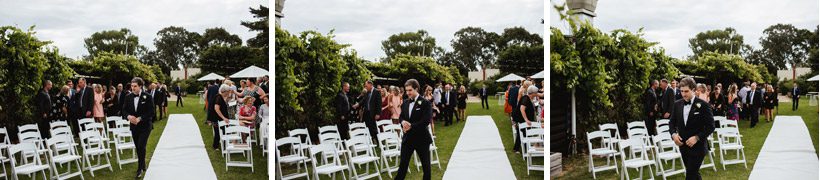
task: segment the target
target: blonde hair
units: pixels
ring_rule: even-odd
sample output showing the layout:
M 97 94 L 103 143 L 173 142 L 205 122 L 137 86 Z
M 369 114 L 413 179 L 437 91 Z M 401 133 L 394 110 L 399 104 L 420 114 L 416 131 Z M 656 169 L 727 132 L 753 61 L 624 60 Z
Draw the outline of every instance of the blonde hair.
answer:
M 252 100 L 253 102 L 254 98 L 255 97 L 247 96 L 243 98 L 242 102 L 246 105 L 252 105 Z
M 466 93 L 466 87 L 463 85 L 462 84 L 459 88 L 459 92 L 462 93 Z
M 98 93 L 102 93 L 103 91 L 102 87 L 98 84 L 93 84 L 92 87 L 94 91 L 94 92 Z
M 522 85 L 519 89 L 518 96 L 517 98 L 519 98 L 523 95 L 526 95 L 523 93 L 526 93 L 528 87 L 532 85 L 532 82 L 530 81 L 524 81 L 523 83 L 522 81 Z
M 61 89 L 60 94 L 67 95 L 69 92 L 70 87 L 67 85 L 65 85 L 61 87 Z

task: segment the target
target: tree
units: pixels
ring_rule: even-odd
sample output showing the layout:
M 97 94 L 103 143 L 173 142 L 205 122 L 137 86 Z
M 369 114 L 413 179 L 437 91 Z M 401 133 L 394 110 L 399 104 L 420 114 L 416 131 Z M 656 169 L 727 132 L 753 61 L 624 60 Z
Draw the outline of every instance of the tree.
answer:
M 526 46 L 514 45 L 506 48 L 498 55 L 498 64 L 497 66 L 502 73 L 514 73 L 525 77 L 545 70 L 543 66 L 544 62 L 544 46 L 542 45 Z
M 714 30 L 710 30 L 703 32 L 698 33 L 695 37 L 689 39 L 689 46 L 692 50 L 694 54 L 693 57 L 697 57 L 706 52 L 717 52 L 731 54 L 740 53 L 743 47 L 750 48 L 752 47 L 743 43 L 743 36 L 738 34 L 737 34 L 736 30 L 730 27 L 728 27 L 722 30 L 718 29 Z
M 171 70 L 175 70 L 180 69 L 176 66 L 181 64 L 184 71 L 184 77 L 188 77 L 187 69 L 196 63 L 197 59 L 197 55 L 200 49 L 197 45 L 199 40 L 201 37 L 197 32 L 188 32 L 185 28 L 173 26 L 169 26 L 160 30 L 157 34 L 158 37 L 153 41 L 156 48 L 156 61 L 160 61 L 169 66 Z
M 382 41 L 382 49 L 387 57 L 383 60 L 388 61 L 397 55 L 401 54 L 405 54 L 419 56 L 432 57 L 436 52 L 434 51 L 443 51 L 443 49 L 436 46 L 435 38 L 430 36 L 425 30 L 419 30 L 416 32 L 407 32 L 396 34 L 389 36 L 387 40 Z
M 790 65 L 793 71 L 793 79 L 796 79 L 796 67 L 801 66 L 806 62 L 809 57 L 810 49 L 810 39 L 813 33 L 805 29 L 799 29 L 790 24 L 775 24 L 763 30 L 764 36 L 760 38 L 760 43 L 765 52 L 765 56 L 763 59 L 769 61 L 779 69 L 785 69 L 787 64 Z
M 493 32 L 487 32 L 479 27 L 466 27 L 461 29 L 454 34 L 454 39 L 450 41 L 453 48 L 452 54 L 444 54 L 449 57 L 442 57 L 448 66 L 451 64 L 456 66 L 461 74 L 466 74 L 470 71 L 475 71 L 477 66 L 481 67 L 482 73 L 486 68 L 495 64 L 495 59 L 497 52 L 496 45 L 495 43 L 499 37 L 499 35 Z M 543 60 L 543 52 L 541 56 Z
M 268 59 L 259 59 L 263 57 L 261 50 L 245 46 L 212 46 L 200 53 L 199 62 L 198 60 L 199 66 L 203 72 L 211 72 L 223 75 L 229 75 L 239 71 L 251 65 L 255 65 L 261 67 L 267 66 Z
M 517 45 L 522 46 L 535 46 L 543 44 L 543 39 L 539 35 L 535 33 L 531 33 L 522 27 L 514 27 L 510 28 L 506 28 L 500 36 L 497 41 L 496 48 L 497 46 L 498 51 L 502 51 L 508 47 Z
M 438 81 L 449 83 L 459 83 L 464 82 L 462 77 L 455 68 L 454 66 L 447 67 L 437 64 L 436 61 L 429 57 L 414 56 L 405 54 L 401 54 L 396 56 L 388 62 L 371 63 L 367 65 L 368 69 L 376 76 L 380 77 L 397 79 L 400 82 L 404 82 L 409 79 L 417 79 L 421 85 L 431 85 Z
M 158 66 L 144 64 L 139 61 L 133 56 L 102 52 L 92 59 L 88 59 L 73 61 L 68 65 L 80 74 L 84 75 L 100 77 L 102 80 L 106 81 L 111 85 L 119 83 L 128 83 L 134 77 L 140 77 L 149 82 L 167 82 L 168 78 L 164 73 L 162 73 Z
M 135 55 L 137 49 L 141 46 L 138 41 L 138 37 L 132 34 L 130 30 L 126 28 L 123 28 L 119 30 L 109 30 L 98 32 L 96 32 L 89 37 L 84 39 L 85 45 L 90 57 L 94 57 L 101 52 L 111 52 L 120 54 L 124 54 Z
M 206 29 L 202 36 L 198 41 L 198 47 L 204 50 L 210 47 L 215 46 L 242 46 L 242 39 L 237 35 L 229 33 L 225 29 L 221 27 L 213 28 Z
M 688 75 L 692 75 L 701 76 L 708 80 L 713 80 L 717 83 L 722 83 L 726 84 L 734 82 L 739 82 L 745 80 L 749 80 L 757 82 L 771 82 L 776 81 L 776 77 L 768 73 L 764 65 L 756 65 L 747 63 L 741 56 L 732 54 L 725 54 L 714 52 L 705 52 L 698 57 L 687 61 L 678 61 L 676 66 L 680 67 L 681 72 Z M 711 84 L 714 82 L 705 82 Z
M 268 59 L 269 41 L 268 42 L 269 32 L 269 11 L 268 7 L 260 5 L 258 9 L 249 8 L 251 13 L 258 20 L 254 21 L 242 21 L 241 24 L 246 27 L 251 31 L 255 31 L 259 32 L 256 36 L 252 38 L 247 40 L 247 45 L 254 48 L 261 48 L 265 54 L 264 59 Z
M 820 62 L 818 62 L 818 51 L 820 48 L 818 45 L 818 39 L 820 39 L 818 32 L 820 28 L 820 26 L 816 26 L 815 30 L 812 32 L 812 36 L 809 39 L 809 57 L 807 61 L 808 66 L 809 66 L 813 72 L 809 74 L 817 74 L 818 70 L 818 67 L 820 67 Z

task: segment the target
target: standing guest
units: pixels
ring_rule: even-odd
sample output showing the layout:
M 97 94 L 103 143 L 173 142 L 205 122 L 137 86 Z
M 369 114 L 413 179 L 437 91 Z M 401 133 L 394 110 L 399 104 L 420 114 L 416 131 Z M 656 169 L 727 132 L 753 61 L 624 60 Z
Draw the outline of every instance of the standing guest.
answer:
M 509 90 L 508 95 L 509 95 L 508 102 L 512 108 L 512 112 L 514 112 L 516 108 L 517 106 L 518 108 L 518 103 L 517 105 L 519 94 L 519 87 L 517 83 L 514 83 Z
M 748 114 L 751 119 L 751 127 L 753 128 L 757 123 L 759 119 L 760 109 L 762 106 L 762 97 L 761 93 L 757 90 L 757 83 L 752 81 L 750 89 L 747 96 L 747 100 Z
M 206 106 L 206 110 L 212 109 L 212 104 L 214 103 L 211 103 L 213 98 L 217 96 L 219 94 L 218 92 L 219 90 L 218 81 L 214 81 L 214 82 L 206 87 L 205 98 Z M 211 119 L 209 116 L 207 119 Z
M 769 122 L 773 120 L 773 110 L 775 105 L 775 101 L 777 101 L 777 95 L 774 91 L 772 86 L 770 85 L 766 85 L 765 90 L 765 92 L 763 96 L 764 101 L 763 105 L 764 107 L 763 112 L 764 110 L 764 116 L 766 117 L 766 121 Z
M 266 75 L 262 77 L 261 76 L 262 81 L 263 82 L 259 83 L 260 88 L 262 88 L 262 89 L 265 93 L 265 94 L 269 93 L 269 77 L 270 76 Z
M 726 115 L 727 119 L 736 121 L 740 119 L 739 112 L 739 111 L 741 104 L 741 100 L 737 95 L 738 88 L 736 84 L 731 84 L 733 85 L 729 85 L 729 89 L 727 95 L 727 113 Z
M 218 121 L 222 121 L 227 124 L 229 121 L 227 100 L 230 96 L 232 92 L 230 86 L 226 84 L 221 84 L 223 85 L 218 86 L 218 94 L 211 99 L 212 103 L 208 112 L 209 112 L 208 121 L 209 125 L 213 127 L 214 134 L 212 147 L 216 150 L 220 150 L 220 140 L 219 133 L 220 135 L 220 130 L 218 126 Z
M 74 96 L 74 95 L 77 91 L 74 86 L 74 84 L 72 80 L 68 80 L 67 79 L 66 84 L 69 88 L 69 95 L 67 96 L 72 97 Z
M 102 86 L 98 84 L 94 84 L 93 87 L 94 91 L 93 110 L 93 116 L 96 122 L 100 123 L 104 123 L 105 121 L 105 115 L 103 105 L 105 99 L 104 98 L 105 91 L 103 87 L 104 86 Z
M 488 94 L 487 90 L 486 85 L 482 85 L 482 89 L 479 91 L 479 95 L 481 99 L 482 108 L 484 108 L 489 109 L 488 98 Z
M 673 89 L 675 96 L 674 95 L 675 99 L 674 100 L 676 101 L 682 99 L 682 96 L 679 87 L 677 86 L 678 82 L 677 80 L 673 80 L 671 83 L 671 88 Z
M 519 99 L 524 96 L 527 96 L 527 94 L 526 94 L 529 87 L 532 86 L 532 81 L 523 81 L 520 88 L 519 87 L 519 91 L 517 95 L 517 99 Z M 516 109 L 518 108 L 514 108 L 514 110 Z M 517 107 L 517 104 L 516 106 L 513 107 Z
M 398 87 L 394 86 L 390 86 L 391 97 L 389 105 L 390 105 L 391 114 L 390 118 L 391 118 L 394 124 L 398 124 L 401 122 L 399 121 L 401 110 L 401 105 L 403 102 L 402 94 L 400 92 Z
M 248 96 L 243 99 L 243 103 L 244 105 L 240 108 L 238 113 L 237 114 L 237 118 L 241 126 L 244 126 L 249 128 L 250 129 L 254 129 L 255 127 L 254 123 L 255 123 L 257 115 L 257 110 L 255 106 L 253 106 L 254 97 L 252 97 Z M 248 136 L 243 134 L 243 139 Z
M 747 80 L 745 83 L 744 81 L 744 86 L 739 90 L 738 95 L 741 99 L 741 103 L 740 116 L 741 119 L 747 119 L 748 117 L 749 111 L 747 106 L 748 102 L 747 101 L 747 97 L 751 88 L 750 87 L 749 88 L 750 84 Z
M 706 85 L 699 83 L 696 85 L 696 89 L 695 94 L 697 98 L 699 98 L 704 101 L 709 102 L 709 96 L 707 91 L 708 87 Z
M 431 179 L 430 166 L 430 153 L 429 149 L 432 142 L 432 138 L 427 128 L 432 117 L 432 104 L 424 98 L 420 98 L 419 89 L 419 83 L 414 79 L 410 79 L 405 83 L 404 87 L 410 99 L 404 102 L 402 106 L 401 122 L 403 134 L 401 145 L 399 169 L 396 178 L 398 180 L 403 180 L 407 172 L 411 157 L 414 151 L 422 164 L 423 179 L 427 180 Z
M 509 116 L 511 116 L 512 108 L 509 97 L 511 90 L 512 86 L 513 88 L 513 83 L 509 83 L 504 93 L 504 112 Z
M 686 171 L 685 170 L 686 179 L 701 179 L 699 171 L 705 156 L 709 151 L 710 147 L 708 141 L 704 141 L 707 137 L 711 135 L 715 129 L 713 117 L 711 111 L 707 102 L 695 97 L 692 91 L 695 87 L 695 81 L 691 78 L 683 78 L 680 83 L 680 91 L 683 99 L 675 102 L 674 109 L 669 125 L 670 127 L 670 133 L 675 144 L 680 147 L 680 150 Z
M 435 120 L 435 116 L 436 116 L 441 113 L 440 112 L 439 108 L 436 106 L 432 106 L 432 115 L 430 120 L 431 132 L 431 133 L 435 134 L 435 128 L 434 130 Z M 425 89 L 424 95 L 425 96 L 421 97 L 430 102 L 432 102 L 433 98 L 433 89 L 431 86 L 427 85 Z
M 348 94 L 350 90 L 349 83 L 345 82 L 342 85 L 341 91 L 338 93 L 335 99 L 336 111 L 337 122 L 336 124 L 339 131 L 340 137 L 345 140 L 349 139 L 349 128 L 348 123 L 351 118 L 351 114 L 352 106 L 350 98 Z M 262 107 L 259 111 L 261 112 Z
M 392 116 L 392 99 L 390 98 L 394 97 L 389 93 L 388 92 L 387 87 L 383 88 L 381 88 L 377 91 L 381 94 L 382 99 L 381 100 L 381 112 L 380 117 L 384 119 L 391 118 Z M 376 119 L 377 121 L 383 119 Z
M 261 105 L 260 108 L 258 111 L 258 115 L 259 117 L 262 121 L 262 123 L 267 123 L 269 116 L 270 112 L 269 107 L 269 100 L 268 96 L 262 96 L 262 99 L 264 103 L 262 107 Z
M 375 122 L 376 120 L 380 119 L 381 111 L 381 95 L 373 86 L 372 81 L 367 80 L 364 85 L 366 93 L 363 97 L 361 102 L 358 103 L 362 105 L 362 120 L 368 128 L 373 139 L 377 139 L 376 135 L 378 131 Z
M 70 99 L 68 95 L 70 91 L 70 88 L 66 85 L 64 85 L 60 90 L 59 94 L 53 99 L 55 99 L 54 104 L 52 111 L 52 116 L 54 120 L 67 121 L 68 119 L 68 107 L 69 99 Z
M 118 103 L 117 106 L 119 114 L 116 115 L 122 116 L 122 114 L 121 110 L 124 104 L 124 100 L 126 96 L 130 93 L 130 90 L 126 89 L 124 89 L 123 84 L 118 84 L 117 86 L 118 98 L 117 96 L 118 101 L 116 102 Z M 125 117 L 122 118 L 125 119 Z
M 77 85 L 78 90 L 77 94 L 78 98 L 79 98 L 77 102 L 79 106 L 80 113 L 82 117 L 80 118 L 91 118 L 93 117 L 92 110 L 93 112 L 94 98 L 94 90 L 90 87 L 88 87 L 85 79 L 81 77 L 78 81 L 78 87 Z
M 709 104 L 710 102 L 712 109 L 713 107 L 713 115 L 725 116 L 725 108 L 726 98 L 723 94 L 722 89 L 720 84 L 719 84 L 715 86 L 711 92 L 710 99 Z
M 793 102 L 792 110 L 795 111 L 797 110 L 799 106 L 800 90 L 798 87 L 799 86 L 795 83 L 793 83 L 793 88 L 791 91 L 792 102 Z
M 443 90 L 443 88 L 440 82 L 435 85 L 433 92 L 433 98 L 434 98 L 432 102 L 433 104 L 433 106 L 437 106 L 439 109 L 443 111 L 444 108 L 441 105 L 441 101 L 442 103 L 441 97 Z M 442 116 L 440 114 L 439 116 L 436 116 L 437 121 L 438 120 L 442 120 Z
M 152 84 L 153 88 L 153 92 L 154 102 L 157 109 L 158 115 L 154 120 L 156 121 L 160 120 L 165 117 L 163 116 L 165 115 L 163 109 L 166 105 L 167 100 L 166 91 L 162 89 L 162 86 L 158 84 Z
M 161 89 L 163 93 L 164 97 L 162 100 L 163 100 L 162 107 L 162 113 L 166 115 L 168 115 L 167 111 L 168 101 L 169 97 L 170 99 L 170 93 L 167 88 L 167 85 L 163 84 Z
M 453 119 L 454 111 L 457 101 L 456 93 L 452 90 L 452 88 L 450 84 L 446 84 L 445 89 L 442 96 L 443 116 L 445 122 L 445 126 L 449 126 L 453 123 Z
M 175 90 L 175 94 L 177 98 L 176 99 L 176 107 L 184 107 L 184 105 L 181 92 L 181 86 L 180 88 L 179 84 L 178 82 L 174 89 Z
M 644 113 L 647 117 L 645 124 L 648 129 L 648 133 L 653 136 L 657 134 L 655 127 L 656 127 L 656 117 L 658 109 L 658 104 L 657 106 L 658 99 L 656 93 L 655 95 L 655 90 L 658 86 L 658 80 L 654 80 L 650 82 L 650 87 L 648 87 L 644 94 L 644 101 L 643 105 Z
M 530 127 L 532 121 L 535 121 L 535 110 L 534 105 L 532 99 L 536 97 L 538 93 L 538 88 L 534 86 L 527 87 L 526 93 L 527 95 L 521 97 L 518 102 L 519 106 L 514 110 L 515 114 L 514 118 L 516 122 L 515 124 L 520 126 L 520 123 L 526 123 L 527 126 Z M 526 130 L 516 126 L 516 129 L 520 129 L 521 136 L 516 136 L 516 140 L 513 149 L 515 153 L 521 153 L 521 141 L 520 137 L 526 137 Z
M 661 118 L 664 119 L 669 119 L 673 110 L 675 102 L 675 91 L 674 91 L 672 86 L 669 86 L 666 79 L 662 79 L 660 83 L 663 90 L 662 91 L 660 105 L 662 114 Z M 692 90 L 694 90 L 694 87 L 692 87 Z
M 53 101 L 49 91 L 52 87 L 52 83 L 50 80 L 46 80 L 43 82 L 42 89 L 38 93 L 35 98 L 37 105 L 36 115 L 38 118 L 38 125 L 41 137 L 46 138 L 50 138 L 50 128 L 49 124 L 51 120 L 50 114 L 52 110 Z
M 104 98 L 103 105 L 106 116 L 113 116 L 119 113 L 119 110 L 121 110 L 121 107 L 116 107 L 117 101 L 118 101 L 117 97 L 117 93 L 116 89 L 112 86 L 108 88 L 110 89 L 104 93 Z
M 467 104 L 466 101 L 468 94 L 467 96 L 466 87 L 462 85 L 461 85 L 459 89 L 458 94 L 457 103 L 458 101 L 457 110 L 457 119 L 461 120 L 466 121 L 465 113 Z
M 136 178 L 141 178 L 144 174 L 146 166 L 145 161 L 147 141 L 153 128 L 152 124 L 155 112 L 153 100 L 146 94 L 142 92 L 142 86 L 144 85 L 144 81 L 138 76 L 131 80 L 130 87 L 132 93 L 123 98 L 124 104 L 122 112 L 130 123 L 130 128 L 137 154 L 138 162 L 138 168 L 136 174 Z

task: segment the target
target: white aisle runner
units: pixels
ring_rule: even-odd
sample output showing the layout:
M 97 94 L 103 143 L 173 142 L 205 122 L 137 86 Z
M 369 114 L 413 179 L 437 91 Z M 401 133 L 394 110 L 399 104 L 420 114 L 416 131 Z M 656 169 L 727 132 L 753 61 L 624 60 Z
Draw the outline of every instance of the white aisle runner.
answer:
M 455 147 L 442 179 L 489 179 L 498 180 L 515 179 L 514 173 L 507 157 L 497 128 L 493 120 L 490 116 L 468 116 L 463 130 Z
M 802 118 L 798 116 L 776 116 L 773 126 L 768 135 L 761 150 L 751 173 L 748 179 L 784 179 L 788 180 L 805 179 L 818 179 L 818 158 L 807 128 Z
M 195 179 L 200 180 L 217 179 L 205 147 L 196 121 L 191 114 L 170 114 L 167 124 L 150 161 L 149 166 L 145 175 L 145 179 Z M 159 134 L 152 134 L 153 137 Z

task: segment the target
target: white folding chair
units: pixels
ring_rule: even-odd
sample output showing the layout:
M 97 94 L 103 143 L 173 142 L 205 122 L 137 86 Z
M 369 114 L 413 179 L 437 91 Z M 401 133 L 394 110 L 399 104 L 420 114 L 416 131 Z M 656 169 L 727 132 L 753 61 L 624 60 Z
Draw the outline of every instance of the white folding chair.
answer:
M 538 158 L 539 156 L 543 160 L 538 162 L 544 162 L 543 159 L 545 155 L 544 153 L 543 138 L 544 133 L 543 129 L 537 129 L 536 128 L 532 129 L 526 130 L 528 142 L 526 148 L 527 149 L 526 153 L 527 159 L 526 157 L 527 167 L 527 174 L 529 175 L 530 170 L 544 171 L 544 164 L 535 164 L 532 158 Z M 536 142 L 532 139 L 540 139 L 542 143 L 533 143 Z
M 36 144 L 31 142 L 21 142 L 21 143 L 9 146 L 9 151 L 12 174 L 15 180 L 19 174 L 24 174 L 29 175 L 32 179 L 36 179 L 37 172 L 41 172 L 43 179 L 46 179 L 46 175 L 45 173 L 49 166 L 41 161 L 40 156 L 34 155 L 31 161 L 29 161 L 26 154 L 37 154 L 38 148 Z M 16 156 L 18 154 L 20 154 L 20 158 L 22 161 L 18 163 Z
M 311 161 L 311 159 L 304 155 L 301 150 L 293 150 L 303 147 L 300 139 L 296 137 L 285 137 L 276 140 L 276 168 L 279 179 L 284 180 L 294 179 L 296 178 L 305 177 L 309 180 L 308 168 L 307 163 Z M 282 168 L 282 164 L 294 164 L 298 167 L 296 173 L 287 174 L 283 174 Z M 301 170 L 301 165 L 304 167 L 305 171 L 303 173 Z M 292 151 L 282 150 L 289 147 Z
M 646 126 L 644 121 L 635 121 L 631 122 L 629 122 L 628 121 L 627 126 L 628 131 L 629 129 L 638 128 L 646 129 Z
M 592 172 L 594 180 L 596 178 L 595 173 L 608 170 L 615 170 L 618 174 L 617 163 L 611 163 L 610 158 L 613 162 L 618 160 L 611 155 L 614 154 L 619 153 L 611 148 L 612 144 L 603 144 L 606 146 L 600 147 L 593 147 L 594 145 L 592 141 L 595 139 L 600 139 L 600 141 L 611 138 L 608 131 L 594 131 L 587 133 L 587 141 L 589 153 L 589 166 L 588 171 Z M 600 166 L 595 166 L 594 159 L 592 159 L 596 156 L 600 157 L 602 156 L 607 159 L 607 164 Z
M 92 143 L 100 143 L 102 144 L 104 148 L 106 148 L 110 149 L 110 143 L 109 145 L 110 138 L 108 137 L 108 133 L 105 129 L 105 125 L 101 123 L 93 122 L 95 123 L 89 123 L 84 126 L 86 127 L 83 127 L 83 131 L 91 131 L 96 132 L 100 134 L 99 139 L 93 139 L 89 142 Z
M 540 123 L 535 122 L 531 122 L 529 126 L 527 123 L 519 123 L 518 127 L 519 131 L 518 135 L 520 139 L 520 148 L 522 152 L 521 155 L 522 155 L 522 159 L 526 159 L 526 147 L 525 147 L 527 143 L 543 143 L 543 139 L 527 139 L 524 134 L 520 133 L 521 131 L 525 131 L 525 132 L 530 129 L 539 129 L 541 128 Z M 531 140 L 534 142 L 529 142 Z
M 393 124 L 392 120 L 390 119 L 386 119 L 382 120 L 376 121 L 376 126 L 379 131 L 380 132 L 384 132 L 383 127 L 384 126 Z
M 61 150 L 57 146 L 65 144 L 71 145 L 73 137 L 69 134 L 60 134 L 51 137 L 50 139 L 46 140 L 46 144 L 51 151 L 49 154 L 49 158 L 51 159 L 50 169 L 51 169 L 50 173 L 53 179 L 68 179 L 75 176 L 79 176 L 83 179 L 82 171 L 82 167 L 80 163 L 82 157 L 78 153 L 74 146 L 69 146 L 68 151 L 64 153 L 60 153 Z M 67 168 L 66 172 L 61 173 L 57 167 L 58 164 L 62 167 L 65 163 Z M 72 165 L 76 165 L 77 171 L 73 173 L 71 166 L 71 162 L 75 163 Z
M 337 149 L 334 145 L 330 144 L 319 144 L 310 147 L 310 157 L 312 162 L 313 169 L 314 179 L 320 179 L 319 176 L 321 174 L 331 176 L 334 180 L 337 173 L 342 172 L 342 177 L 346 177 L 344 171 L 349 171 L 348 166 L 344 165 L 340 163 L 340 158 L 336 150 Z M 316 159 L 319 155 L 323 160 L 327 154 L 330 161 L 321 162 Z
M 436 138 L 432 135 L 431 126 L 429 125 L 427 126 L 428 130 L 428 131 L 431 135 L 433 141 L 431 144 L 429 149 L 430 153 L 430 165 L 436 164 L 441 170 L 440 159 L 437 151 L 437 147 L 435 143 Z M 422 165 L 417 155 L 413 153 L 415 162 L 418 171 Z
M 668 133 L 659 133 L 657 136 L 653 137 L 654 144 L 658 147 L 662 147 L 668 143 L 672 143 L 671 149 L 667 150 L 664 148 L 654 148 L 654 151 L 656 159 L 657 167 L 660 175 L 665 180 L 667 177 L 678 174 L 681 174 L 685 172 L 685 166 L 681 155 L 677 146 L 675 146 L 670 134 Z M 672 167 L 668 171 L 664 166 L 664 162 L 670 161 L 671 160 Z M 680 159 L 680 169 L 677 169 L 675 162 Z
M 292 150 L 296 150 L 303 151 L 302 154 L 305 155 L 309 153 L 309 147 L 313 145 L 313 144 L 307 129 L 303 128 L 299 129 L 295 129 L 288 131 L 289 137 L 293 137 L 297 138 L 301 141 L 300 142 L 297 147 L 290 149 Z
M 376 154 L 373 149 L 371 137 L 367 136 L 351 136 L 351 138 L 345 142 L 348 149 L 350 159 L 348 164 L 352 174 L 352 179 L 367 179 L 375 177 L 381 178 L 381 174 L 380 176 L 381 169 L 379 166 L 379 162 L 380 158 Z M 365 164 L 365 172 L 361 174 L 357 169 L 356 166 L 362 167 L 360 166 Z M 370 164 L 372 164 L 376 167 L 376 171 L 372 173 L 370 171 Z M 363 154 L 358 152 L 364 152 Z
M 2 167 L 3 172 L 0 176 L 1 177 L 6 177 L 7 175 L 5 164 L 5 163 L 10 161 L 10 157 L 7 157 L 5 152 L 7 151 L 11 144 L 10 140 L 9 139 L 9 135 L 5 127 L 1 127 L 3 128 L 0 128 L 0 135 L 4 137 L 0 140 L 0 167 Z
M 36 153 L 32 153 L 27 150 L 24 155 L 27 157 L 39 155 L 47 156 L 48 150 L 44 144 L 44 139 L 42 138 L 37 124 L 27 124 L 25 125 L 18 126 L 18 138 L 20 142 L 34 143 L 37 149 Z M 50 161 L 47 158 L 46 161 Z
M 599 127 L 601 131 L 605 131 L 611 134 L 610 138 L 602 140 L 601 142 L 603 147 L 604 143 L 613 144 L 618 142 L 623 138 L 621 138 L 619 129 L 616 123 L 606 123 L 608 124 L 603 124 L 599 125 Z M 612 150 L 618 150 L 613 146 L 609 146 L 614 149 Z
M 113 173 L 113 169 L 111 166 L 110 159 L 108 158 L 110 155 L 110 149 L 105 148 L 103 144 L 99 143 L 101 138 L 100 132 L 92 130 L 90 131 L 84 131 L 80 132 L 80 143 L 83 150 L 83 159 L 85 165 L 85 169 L 91 172 L 92 178 L 94 175 L 94 171 L 105 168 L 108 168 Z M 92 156 L 93 158 L 94 156 L 97 161 L 95 165 L 91 165 Z M 103 164 L 102 165 L 102 161 L 103 157 L 107 163 Z
M 640 179 L 643 179 L 643 171 L 644 167 L 648 167 L 650 172 L 652 172 L 652 165 L 656 163 L 648 158 L 648 154 L 644 147 L 645 142 L 642 138 L 630 138 L 619 143 L 620 154 L 622 165 L 622 170 L 624 173 L 620 176 L 628 179 L 632 179 L 629 176 L 629 169 L 634 169 L 639 170 L 640 175 Z M 640 156 L 635 156 L 628 159 L 626 152 L 627 150 L 634 151 L 638 151 L 631 154 L 640 154 Z
M 739 131 L 735 128 L 721 128 L 717 129 L 718 133 L 720 148 L 720 152 L 721 160 L 724 170 L 727 164 L 736 164 L 743 163 L 745 168 L 748 168 L 746 162 L 745 152 L 744 148 Z M 736 159 L 726 159 L 725 157 L 729 151 L 735 151 L 736 155 Z
M 339 133 L 337 126 L 333 125 L 329 125 L 327 126 L 323 126 L 319 128 L 319 134 L 332 133 Z M 351 128 L 350 128 L 352 131 L 353 124 L 351 124 Z M 354 124 L 356 124 L 355 122 Z
M 82 118 L 84 119 L 79 119 L 78 121 L 78 125 L 81 131 L 85 126 L 85 125 L 97 122 L 92 118 Z
M 242 138 L 237 141 L 229 141 L 229 144 L 226 145 L 226 172 L 229 166 L 240 167 L 250 167 L 253 173 L 254 172 L 252 153 L 252 148 L 249 142 L 247 136 L 251 136 L 250 132 L 250 128 L 243 126 L 230 126 L 225 128 L 226 134 L 235 134 Z M 239 153 L 246 154 L 246 161 L 231 161 L 231 154 Z M 243 135 L 248 135 L 244 138 Z
M 339 134 L 333 132 L 329 132 L 324 134 L 319 134 L 320 145 L 321 144 L 330 144 L 332 145 L 337 149 L 333 152 L 337 153 L 336 155 L 338 156 L 341 164 L 347 166 L 349 162 L 349 159 L 347 155 L 347 149 L 344 145 L 342 140 L 339 135 Z M 326 155 L 325 162 L 330 158 L 327 153 Z M 341 160 L 344 160 L 344 163 L 341 162 Z
M 238 140 L 240 137 L 234 134 L 227 134 L 225 130 L 228 127 L 239 126 L 238 121 L 233 121 L 229 120 L 227 123 L 224 121 L 218 121 L 217 124 L 219 130 L 220 128 L 220 143 L 221 153 L 224 157 L 227 153 L 226 148 L 228 142 Z
M 657 120 L 656 124 L 658 129 L 659 128 L 664 126 L 668 126 L 666 127 L 668 128 L 670 120 L 668 119 L 659 119 L 661 120 Z
M 112 134 L 117 161 L 120 169 L 122 169 L 121 165 L 126 164 L 133 163 L 138 161 L 136 151 L 135 145 L 131 133 L 130 129 L 127 127 L 120 127 L 118 128 L 112 128 Z M 129 150 L 133 151 L 132 152 L 131 158 L 124 158 L 125 151 Z
M 268 152 L 268 148 L 269 144 L 268 140 L 269 136 L 268 134 L 269 132 L 268 130 L 269 124 L 267 119 L 263 119 L 260 124 L 260 129 L 259 136 L 260 144 L 262 148 L 262 155 L 265 156 Z
M 386 144 L 391 141 L 399 142 L 398 136 L 394 133 L 384 132 L 386 133 L 380 133 L 377 135 L 380 151 L 380 157 L 382 161 L 383 171 L 387 171 L 389 176 L 393 179 L 392 172 L 398 171 L 399 160 L 401 145 L 400 143 L 393 145 Z M 392 165 L 390 164 L 391 158 L 394 163 Z

